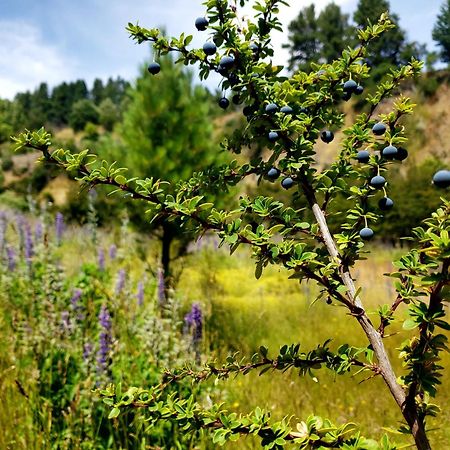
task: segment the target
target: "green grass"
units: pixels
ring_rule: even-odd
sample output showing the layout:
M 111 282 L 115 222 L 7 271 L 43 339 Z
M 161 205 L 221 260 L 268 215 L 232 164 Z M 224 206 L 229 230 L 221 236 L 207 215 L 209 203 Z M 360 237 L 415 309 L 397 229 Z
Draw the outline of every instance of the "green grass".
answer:
M 250 356 L 262 345 L 266 345 L 273 356 L 283 344 L 301 343 L 302 350 L 310 350 L 332 337 L 332 349 L 343 343 L 359 346 L 367 345 L 365 338 L 355 319 L 347 314 L 347 310 L 336 304 L 328 305 L 322 300 L 314 303 L 318 290 L 313 284 L 299 284 L 297 280 L 287 280 L 288 274 L 284 269 L 268 267 L 259 281 L 255 279 L 253 262 L 248 252 L 241 251 L 230 257 L 225 250 L 210 247 L 179 261 L 176 268 L 181 274 L 175 295 L 185 311 L 193 301 L 200 301 L 208 319 L 205 326 L 204 361 L 213 358 L 223 361 L 227 354 L 239 351 L 242 356 Z M 214 400 L 226 402 L 228 410 L 245 413 L 260 405 L 271 412 L 274 418 L 291 417 L 294 424 L 313 413 L 326 417 L 339 424 L 350 421 L 357 423 L 366 437 L 378 438 L 389 428 L 395 429 L 400 424 L 401 414 L 380 377 L 364 380 L 364 375 L 335 376 L 323 369 L 315 372 L 316 380 L 309 377 L 301 378 L 293 371 L 284 374 L 268 372 L 261 377 L 254 373 L 219 383 L 218 388 L 210 391 Z M 37 431 L 33 421 L 33 385 L 36 381 L 36 372 L 29 368 L 25 370 L 26 362 L 13 350 L 18 331 L 7 326 L 8 306 L 2 304 L 0 316 L 0 449 L 48 448 L 45 440 L 51 425 L 51 411 L 41 411 L 48 427 Z M 402 251 L 373 246 L 373 252 L 366 261 L 361 261 L 353 272 L 357 285 L 362 287 L 361 296 L 375 324 L 378 320 L 373 312 L 378 305 L 392 302 L 395 296 L 391 281 L 382 274 L 392 270 L 391 261 Z M 144 271 L 151 272 L 157 269 L 157 247 L 153 241 L 136 236 L 112 231 L 101 233 L 101 242 L 105 249 L 114 241 L 120 244 L 117 265 L 127 268 L 132 283 L 136 282 Z M 64 245 L 57 250 L 69 276 L 75 275 L 80 264 L 94 260 L 96 249 L 77 228 L 67 230 Z M 430 435 L 434 448 L 441 449 L 449 448 L 450 430 L 444 425 L 450 423 L 450 412 L 446 407 L 450 399 L 449 379 L 444 377 L 436 402 L 443 408 L 439 419 L 428 422 L 433 430 Z M 119 368 L 125 383 L 139 384 L 145 380 L 137 365 L 129 364 L 129 360 L 145 359 L 144 350 L 135 348 L 135 342 L 124 333 L 117 351 L 129 356 Z M 385 338 L 397 375 L 403 373 L 396 348 L 412 333 L 403 330 L 401 324 L 405 311 L 399 310 L 399 322 L 391 327 L 392 336 Z M 126 317 L 133 317 L 137 310 L 125 302 L 122 322 L 115 325 L 122 330 L 127 330 Z M 260 448 L 253 440 L 245 438 L 227 447 L 243 449 Z M 19 378 L 26 381 L 25 389 L 30 398 L 25 398 L 20 392 L 15 381 Z M 448 370 L 450 358 L 444 354 L 443 366 Z M 403 436 L 393 436 L 394 441 L 406 442 Z M 113 283 L 105 289 L 110 297 Z
M 243 355 L 251 355 L 262 345 L 267 346 L 274 355 L 282 344 L 301 343 L 303 350 L 310 350 L 330 337 L 334 348 L 345 342 L 357 346 L 367 346 L 365 337 L 355 319 L 347 314 L 346 309 L 337 305 L 327 305 L 323 300 L 313 303 L 318 289 L 312 285 L 299 285 L 297 281 L 289 280 L 285 271 L 269 266 L 260 280 L 256 280 L 250 255 L 243 251 L 232 259 L 223 251 L 208 251 L 192 257 L 188 262 L 178 290 L 192 300 L 201 300 L 210 312 L 209 335 L 218 359 L 223 359 L 227 353 L 238 351 Z M 276 419 L 292 415 L 294 420 L 302 420 L 312 413 L 326 417 L 337 423 L 352 421 L 360 425 L 363 434 L 369 437 L 378 437 L 385 433 L 385 428 L 396 429 L 403 417 L 380 377 L 365 380 L 368 374 L 337 376 L 323 369 L 315 372 L 318 382 L 308 377 L 302 379 L 293 371 L 284 374 L 268 372 L 259 377 L 256 372 L 223 383 L 226 390 L 221 399 L 227 402 L 232 410 L 244 413 L 259 405 L 272 412 Z M 375 312 L 376 306 L 394 301 L 395 295 L 391 280 L 383 274 L 392 270 L 391 261 L 403 252 L 389 248 L 373 247 L 373 252 L 366 261 L 361 261 L 353 272 L 357 285 L 362 287 L 361 295 L 373 321 L 378 324 Z M 450 443 L 450 430 L 441 424 L 449 424 L 450 412 L 446 407 L 450 399 L 449 379 L 444 377 L 436 402 L 443 410 L 437 421 L 430 419 L 430 437 L 436 448 L 446 448 L 445 443 Z M 412 333 L 402 329 L 402 321 L 405 317 L 405 311 L 400 310 L 398 316 L 400 320 L 391 327 L 392 336 L 386 338 L 385 342 L 398 376 L 403 372 L 396 348 Z M 255 448 L 253 441 L 244 439 L 230 448 Z M 444 355 L 443 365 L 448 369 L 450 361 L 449 355 Z M 403 436 L 393 437 L 399 442 L 405 441 Z

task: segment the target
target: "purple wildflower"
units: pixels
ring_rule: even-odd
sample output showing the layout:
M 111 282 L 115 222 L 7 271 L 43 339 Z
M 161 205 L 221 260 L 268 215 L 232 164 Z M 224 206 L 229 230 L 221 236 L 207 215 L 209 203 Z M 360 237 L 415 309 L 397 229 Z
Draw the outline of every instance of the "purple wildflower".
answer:
M 112 336 L 111 331 L 112 325 L 110 313 L 105 305 L 102 305 L 100 312 L 98 317 L 101 330 L 99 337 L 99 348 L 97 354 L 97 366 L 98 372 L 103 373 L 108 369 L 112 342 Z
M 124 270 L 123 268 L 119 270 L 117 277 L 116 285 L 115 289 L 115 293 L 116 295 L 120 295 L 124 288 L 125 284 L 126 275 L 125 268 Z
M 33 238 L 30 225 L 26 222 L 25 229 L 25 233 L 24 250 L 24 254 L 27 265 L 30 266 L 31 264 L 31 260 L 33 256 L 34 252 L 33 247 Z
M 76 288 L 73 292 L 72 296 L 70 301 L 72 309 L 74 313 L 78 313 L 77 318 L 79 321 L 83 320 L 84 316 L 81 312 L 83 306 L 79 304 L 79 300 L 81 299 L 82 294 L 82 290 L 78 288 Z
M 88 342 L 84 344 L 83 349 L 83 355 L 82 355 L 84 362 L 88 362 L 90 360 L 94 347 L 93 349 L 93 344 L 89 342 Z
M 55 232 L 57 245 L 61 245 L 62 238 L 64 230 L 64 217 L 62 213 L 58 212 L 57 211 L 55 218 Z
M 105 269 L 105 254 L 103 248 L 99 248 L 98 251 L 98 267 L 100 271 L 104 271 Z
M 195 353 L 197 362 L 200 363 L 200 343 L 202 338 L 203 328 L 203 316 L 200 304 L 196 302 L 192 304 L 191 311 L 184 317 L 185 325 L 186 329 L 191 332 L 192 340 L 192 346 Z
M 111 260 L 114 260 L 116 258 L 117 254 L 117 246 L 114 244 L 112 244 L 109 248 L 109 256 Z
M 144 299 L 144 285 L 143 281 L 139 281 L 137 287 L 137 292 L 136 296 L 138 303 L 139 306 L 142 306 Z
M 164 304 L 166 299 L 165 286 L 164 271 L 160 268 L 159 267 L 157 274 L 157 278 L 158 298 L 159 304 L 162 305 Z
M 80 307 L 78 303 L 80 299 L 82 294 L 82 290 L 78 288 L 76 288 L 73 292 L 71 299 L 71 304 L 73 309 L 75 310 Z
M 7 257 L 8 269 L 10 272 L 14 271 L 16 267 L 16 255 L 13 247 L 9 246 L 6 246 L 6 253 Z

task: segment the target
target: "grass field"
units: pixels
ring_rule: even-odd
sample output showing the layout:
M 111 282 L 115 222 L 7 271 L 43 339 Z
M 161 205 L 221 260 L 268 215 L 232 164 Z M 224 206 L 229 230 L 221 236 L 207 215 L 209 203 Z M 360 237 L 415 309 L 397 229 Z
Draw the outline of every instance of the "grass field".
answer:
M 346 314 L 346 310 L 336 304 L 328 305 L 323 301 L 313 302 L 318 291 L 314 285 L 299 285 L 297 281 L 287 279 L 287 271 L 272 267 L 267 268 L 260 280 L 255 280 L 253 263 L 248 252 L 242 250 L 229 258 L 226 249 L 218 249 L 213 244 L 203 247 L 178 263 L 176 269 L 181 275 L 174 295 L 181 308 L 181 318 L 193 302 L 200 302 L 207 318 L 202 348 L 204 361 L 211 359 L 224 360 L 227 354 L 239 351 L 242 356 L 250 356 L 263 344 L 274 355 L 282 344 L 300 343 L 304 350 L 312 349 L 331 337 L 333 349 L 345 342 L 355 345 L 366 345 L 363 334 L 354 319 Z M 338 423 L 353 421 L 360 425 L 362 433 L 367 437 L 378 438 L 389 428 L 394 429 L 399 425 L 402 417 L 380 378 L 365 380 L 361 375 L 354 377 L 347 375 L 337 377 L 323 369 L 315 373 L 317 379 L 301 378 L 293 371 L 285 374 L 269 372 L 260 377 L 255 373 L 224 382 L 210 392 L 214 399 L 226 402 L 229 410 L 246 413 L 258 405 L 270 411 L 276 420 L 286 416 L 299 421 L 314 413 Z M 146 288 L 146 298 L 155 297 L 155 285 L 152 275 L 156 267 L 157 247 L 150 240 L 124 232 L 100 232 L 100 244 L 95 245 L 87 239 L 86 230 L 66 229 L 63 245 L 53 249 L 69 280 L 76 276 L 82 264 L 96 262 L 98 245 L 106 249 L 115 241 L 119 250 L 113 271 L 123 268 L 127 271 L 127 285 L 124 296 L 114 296 L 115 276 L 103 279 L 105 295 L 113 302 L 116 313 L 113 326 L 118 339 L 114 350 L 114 374 L 126 384 L 145 384 L 152 380 L 146 374 L 146 364 L 154 364 L 154 344 L 136 337 L 132 331 L 153 311 L 151 303 L 141 312 L 132 300 L 133 288 L 144 272 L 150 281 Z M 22 330 L 12 318 L 11 305 L 4 294 L 0 293 L 0 423 L 0 448 L 10 449 L 43 448 L 105 448 L 78 444 L 55 447 L 50 438 L 54 411 L 49 403 L 38 403 L 37 383 L 42 382 L 32 353 L 24 351 L 19 342 Z M 372 246 L 373 253 L 353 270 L 358 285 L 363 288 L 361 295 L 368 310 L 373 312 L 378 305 L 391 302 L 394 297 L 393 285 L 382 274 L 392 269 L 390 261 L 400 255 L 402 250 Z M 450 423 L 450 412 L 447 407 L 450 397 L 449 380 L 445 376 L 436 401 L 443 409 L 439 419 L 429 424 L 433 430 L 430 434 L 435 449 L 450 448 L 450 430 L 441 424 Z M 401 365 L 396 348 L 410 334 L 401 328 L 401 320 L 392 326 L 392 336 L 385 339 L 397 372 L 401 375 Z M 96 379 L 90 371 L 87 378 L 77 382 L 76 403 L 72 399 L 71 407 L 75 409 L 84 396 L 91 397 L 90 391 Z M 251 439 L 243 439 L 228 448 L 259 448 Z M 58 290 L 61 296 L 67 297 L 68 284 Z M 31 307 L 34 297 L 32 289 L 26 303 Z M 70 421 L 78 418 L 69 412 L 64 420 Z M 410 443 L 401 436 L 394 437 L 394 441 Z M 70 341 L 71 348 L 77 348 L 77 337 Z M 448 369 L 450 360 L 446 354 L 443 364 Z M 36 428 L 36 414 L 40 415 L 40 429 Z M 60 345 L 58 341 L 50 340 L 47 345 Z M 404 311 L 399 311 L 399 318 L 404 320 Z M 115 448 L 127 448 L 118 442 Z

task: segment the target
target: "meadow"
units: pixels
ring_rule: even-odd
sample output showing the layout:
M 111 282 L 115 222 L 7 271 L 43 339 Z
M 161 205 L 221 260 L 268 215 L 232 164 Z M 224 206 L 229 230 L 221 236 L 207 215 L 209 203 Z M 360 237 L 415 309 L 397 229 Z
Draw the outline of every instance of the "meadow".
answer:
M 165 367 L 179 367 L 186 361 L 224 361 L 228 354 L 239 351 L 242 356 L 250 356 L 263 344 L 274 355 L 282 344 L 300 343 L 305 351 L 333 336 L 332 349 L 345 342 L 364 346 L 364 336 L 342 307 L 322 301 L 314 302 L 317 292 L 314 286 L 287 280 L 285 270 L 269 267 L 260 280 L 255 280 L 253 263 L 249 252 L 241 251 L 229 258 L 226 249 L 217 249 L 217 241 L 209 237 L 191 245 L 191 253 L 173 268 L 178 275 L 178 285 L 165 296 L 158 267 L 156 243 L 149 238 L 132 232 L 126 220 L 120 229 L 98 229 L 93 222 L 82 227 L 66 226 L 63 216 L 44 213 L 25 216 L 9 209 L 1 214 L 0 322 L 0 403 L 0 449 L 93 448 L 215 448 L 209 439 L 192 440 L 166 424 L 148 431 L 137 415 L 121 417 L 120 421 L 107 419 L 108 409 L 93 390 L 111 382 L 148 387 L 159 380 Z M 365 380 L 363 375 L 336 376 L 323 370 L 301 379 L 294 371 L 283 374 L 269 372 L 259 377 L 256 372 L 217 384 L 211 383 L 195 388 L 188 382 L 175 388 L 182 392 L 196 391 L 206 404 L 214 400 L 226 403 L 230 410 L 245 413 L 258 405 L 272 412 L 274 419 L 289 416 L 302 420 L 312 413 L 324 416 L 338 423 L 359 422 L 363 434 L 377 438 L 402 419 L 380 378 Z M 391 282 L 383 274 L 392 270 L 391 260 L 401 254 L 401 250 L 373 244 L 367 260 L 359 262 L 354 274 L 369 310 L 392 301 L 394 294 Z M 444 448 L 450 440 L 449 430 L 439 425 L 450 419 L 447 408 L 450 394 L 448 378 L 444 378 L 436 402 L 443 408 L 439 421 L 431 422 L 431 438 L 437 448 Z M 392 336 L 386 339 L 399 376 L 402 367 L 395 350 L 407 336 L 399 322 L 392 329 Z M 199 304 L 203 318 L 200 332 L 189 318 L 194 304 Z M 231 444 L 227 448 L 259 448 L 255 442 L 247 438 Z M 406 442 L 401 435 L 393 436 L 397 442 Z M 446 354 L 443 364 L 447 369 L 450 360 Z

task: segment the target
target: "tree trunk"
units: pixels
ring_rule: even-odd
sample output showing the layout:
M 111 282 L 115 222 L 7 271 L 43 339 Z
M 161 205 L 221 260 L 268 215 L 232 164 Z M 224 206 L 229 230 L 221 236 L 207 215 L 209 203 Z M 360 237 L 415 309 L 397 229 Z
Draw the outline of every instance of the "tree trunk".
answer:
M 372 346 L 378 361 L 379 371 L 395 400 L 402 412 L 403 416 L 410 427 L 418 450 L 432 450 L 427 437 L 423 421 L 419 420 L 415 403 L 408 404 L 404 389 L 397 383 L 397 379 L 388 355 L 386 351 L 382 337 L 371 322 L 366 313 L 360 298 L 356 294 L 356 288 L 352 277 L 348 267 L 344 267 L 340 259 L 340 255 L 333 237 L 330 231 L 324 214 L 316 199 L 314 191 L 307 180 L 303 180 L 302 185 L 310 206 L 318 224 L 326 247 L 331 257 L 336 261 L 340 263 L 340 274 L 342 281 L 348 290 L 346 294 L 348 298 L 360 311 L 356 317 Z

